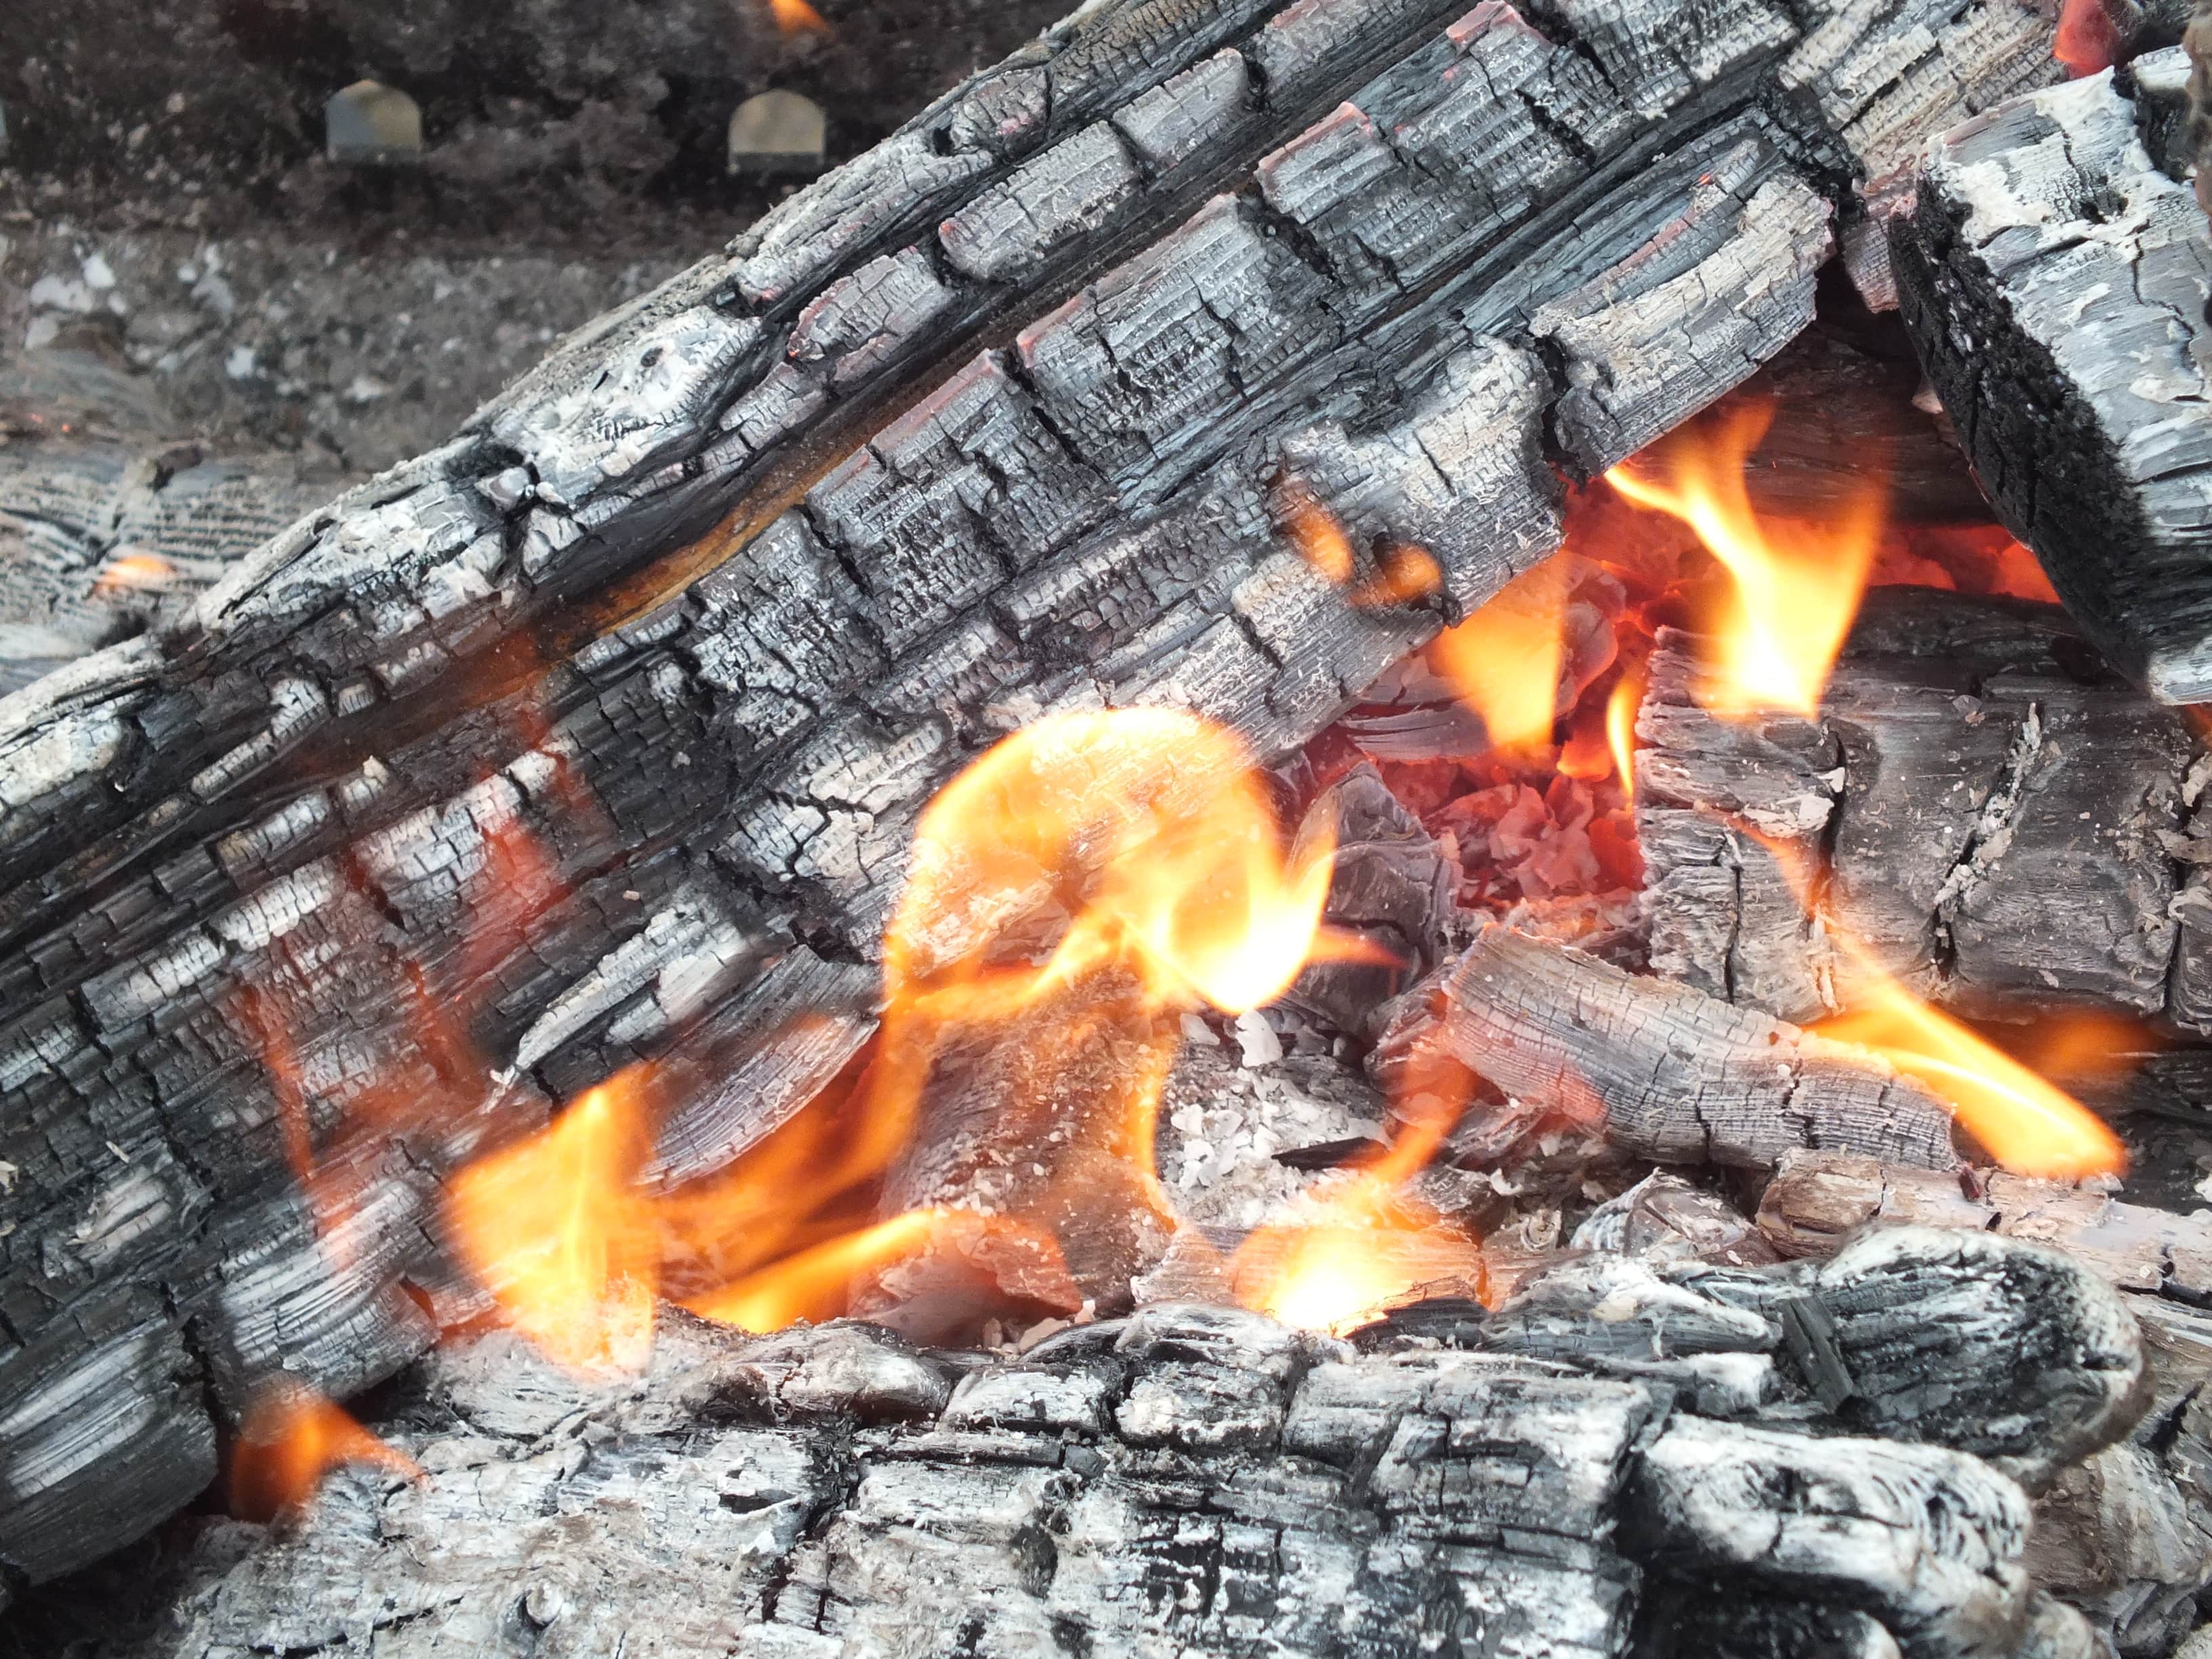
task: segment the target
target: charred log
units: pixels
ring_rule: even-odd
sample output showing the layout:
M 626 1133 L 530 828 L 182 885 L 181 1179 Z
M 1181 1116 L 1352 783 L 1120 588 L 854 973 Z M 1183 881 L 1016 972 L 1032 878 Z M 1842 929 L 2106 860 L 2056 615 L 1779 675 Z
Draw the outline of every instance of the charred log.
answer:
M 1844 933 L 1919 993 L 1972 1014 L 2002 1018 L 2057 1003 L 2087 1004 L 2168 1018 L 2186 1030 L 2207 1030 L 2203 878 L 2196 870 L 2197 747 L 2183 721 L 2113 678 L 2053 608 L 1911 589 L 1872 592 L 1814 720 L 1774 717 L 1747 726 L 1719 720 L 1701 704 L 1698 642 L 1677 634 L 1663 636 L 1638 722 L 1638 825 L 1646 856 L 1653 966 L 1715 994 L 1801 1020 L 1845 1006 L 1856 969 L 1832 945 Z
M 2142 1357 L 2110 1291 L 2032 1246 L 1906 1230 L 1850 1264 L 1734 1276 L 1716 1291 L 1650 1276 L 1577 1320 L 1557 1295 L 1540 1320 L 1507 1307 L 1474 1352 L 1378 1331 L 1361 1352 L 1233 1311 L 1167 1305 L 1053 1336 L 1020 1358 L 921 1353 L 870 1328 L 836 1325 L 756 1342 L 688 1327 L 672 1331 L 641 1386 L 596 1395 L 546 1370 L 506 1337 L 471 1342 L 428 1360 L 380 1427 L 425 1466 L 424 1483 L 344 1474 L 296 1524 L 179 1522 L 173 1624 L 94 1647 L 103 1659 L 372 1644 L 386 1654 L 635 1651 L 641 1642 L 751 1654 L 935 1652 L 952 1631 L 984 1653 L 1039 1644 L 1093 1652 L 1235 1652 L 1260 1639 L 1288 1653 L 1385 1654 L 1429 1638 L 1567 1656 L 1822 1650 L 1759 1644 L 1774 1626 L 1858 1632 L 1863 1650 L 1928 1656 L 2012 1654 L 2045 1624 L 2088 1653 L 2087 1627 L 2034 1594 L 2023 1565 L 2029 1502 L 2014 1480 L 1972 1449 L 2006 1437 L 2016 1407 L 2059 1443 L 2086 1449 L 2120 1434 Z M 1832 1310 L 1862 1376 L 1900 1322 L 1928 1337 L 1896 1376 L 1903 1438 L 1852 1436 L 1811 1396 L 1767 1310 L 1779 1297 Z M 2055 1336 L 2052 1370 L 2096 1382 L 2088 1394 L 2051 1394 L 2017 1364 L 2003 1334 L 2026 1324 Z M 1730 1363 L 1756 1384 L 1718 1415 L 1684 1380 Z M 1693 1589 L 1717 1591 L 1695 1620 L 1663 1617 Z M 1630 1296 L 1634 1346 L 1620 1337 L 1621 1297 Z
M 2113 72 L 2032 93 L 1940 140 L 1911 216 L 1894 222 L 1893 252 L 1905 319 L 1985 489 L 2008 526 L 2036 551 L 2066 605 L 2099 647 L 2159 700 L 2182 704 L 2212 698 L 2212 564 L 2205 526 L 2212 436 L 2202 419 L 2212 262 L 2203 214 L 2184 177 L 2196 146 L 2185 100 L 2186 59 L 2171 49 Z
M 1374 1063 L 1399 1099 L 1450 1088 L 1454 1066 L 1484 1079 L 1513 1100 L 1600 1123 L 1613 1144 L 1656 1161 L 1769 1168 L 1788 1150 L 1808 1146 L 1858 1152 L 1936 1170 L 1956 1165 L 1948 1115 L 1937 1097 L 1865 1051 L 1828 1041 L 1674 981 L 1634 976 L 1583 953 L 1493 925 L 1430 985 L 1407 999 L 1380 1043 Z

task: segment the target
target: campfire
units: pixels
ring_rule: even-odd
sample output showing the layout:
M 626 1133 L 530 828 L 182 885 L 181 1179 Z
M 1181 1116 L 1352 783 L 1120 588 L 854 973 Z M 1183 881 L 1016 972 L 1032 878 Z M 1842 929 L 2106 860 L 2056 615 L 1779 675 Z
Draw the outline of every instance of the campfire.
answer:
M 2197 1206 L 2208 1011 L 2204 735 L 2181 694 L 2195 619 L 2143 602 L 2183 538 L 2165 490 L 2203 424 L 2188 391 L 2204 294 L 2114 377 L 2087 350 L 2114 283 L 2058 267 L 2085 185 L 2003 163 L 2058 131 L 2113 169 L 2144 282 L 2212 271 L 2187 182 L 2152 165 L 2185 94 L 2152 21 L 2071 9 L 2060 39 L 2122 64 L 2067 80 L 2046 16 L 2003 0 L 1921 7 L 1298 5 L 1090 8 L 555 360 L 454 442 L 306 521 L 200 595 L 185 623 L 69 665 L 0 706 L 10 1006 L 0 1182 L 0 1589 L 18 1650 L 95 1653 L 1369 1653 L 2081 1656 L 2176 1651 L 2212 1587 L 2212 1218 Z M 101 581 L 185 580 L 149 550 Z M 2051 404 L 2031 442 L 2007 396 Z M 2119 422 L 2156 395 L 2162 436 Z

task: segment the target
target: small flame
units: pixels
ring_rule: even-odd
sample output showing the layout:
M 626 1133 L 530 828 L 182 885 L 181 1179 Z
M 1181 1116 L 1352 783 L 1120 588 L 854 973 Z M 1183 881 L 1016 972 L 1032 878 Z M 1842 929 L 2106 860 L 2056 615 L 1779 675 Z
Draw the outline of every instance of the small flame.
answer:
M 1771 422 L 1772 406 L 1750 403 L 1727 412 L 1710 425 L 1710 441 L 1688 432 L 1644 453 L 1652 463 L 1616 466 L 1604 476 L 1631 502 L 1671 514 L 1691 526 L 1733 579 L 1734 599 L 1712 624 L 1720 642 L 1714 710 L 1732 718 L 1752 718 L 1773 710 L 1809 715 L 1817 712 L 1826 681 L 1856 611 L 1876 551 L 1884 514 L 1885 491 L 1877 485 L 1863 489 L 1828 522 L 1818 526 L 1761 522 L 1752 506 L 1745 481 L 1745 465 Z
M 1391 546 L 1381 556 L 1376 574 L 1351 591 L 1347 601 L 1358 609 L 1376 609 L 1408 604 L 1431 595 L 1442 590 L 1443 575 L 1440 563 L 1428 550 L 1413 544 L 1402 544 Z
M 286 1381 L 263 1389 L 249 1410 L 233 1451 L 229 1473 L 229 1508 L 236 1517 L 261 1523 L 305 1507 L 328 1474 L 349 1464 L 377 1467 L 415 1480 L 425 1477 L 414 1460 L 376 1437 L 337 1406 L 304 1386 Z
M 1356 568 L 1351 541 L 1340 521 L 1305 483 L 1293 479 L 1280 492 L 1285 533 L 1305 562 L 1325 580 L 1340 588 L 1350 585 Z
M 1334 1191 L 1303 1201 L 1297 1212 L 1255 1230 L 1237 1250 L 1228 1270 L 1239 1304 L 1299 1328 L 1341 1334 L 1368 1322 L 1424 1290 L 1448 1283 L 1480 1291 L 1486 1279 L 1480 1242 L 1442 1220 L 1431 1207 L 1406 1198 L 1401 1188 L 1428 1164 L 1460 1115 L 1464 1101 L 1430 1098 L 1372 1163 L 1354 1171 Z
M 649 1357 L 659 1260 L 659 1230 L 632 1183 L 649 1149 L 645 1070 L 634 1066 L 577 1098 L 545 1130 L 471 1163 L 448 1180 L 444 1216 L 458 1255 L 499 1304 L 507 1319 L 556 1362 L 584 1374 L 638 1370 Z
M 779 30 L 787 37 L 805 33 L 827 34 L 830 33 L 830 26 L 806 0 L 769 0 Z
M 2053 57 L 2075 79 L 2106 70 L 2115 62 L 2120 47 L 2119 31 L 2107 0 L 2061 0 L 2054 42 Z
M 1854 1007 L 1808 1028 L 1823 1036 L 1872 1050 L 1933 1091 L 1996 1162 L 2008 1171 L 2037 1178 L 2069 1181 L 2125 1171 L 2126 1151 L 2105 1122 L 2081 1103 L 1964 1025 L 1926 1004 L 1892 975 L 1872 950 L 1828 916 L 1821 923 L 1830 942 L 1850 971 L 1844 977 Z M 1817 914 L 1817 868 L 1803 848 L 1739 824 L 1738 828 L 1768 850 L 1808 916 Z
M 1624 675 L 1609 696 L 1606 710 L 1606 732 L 1615 773 L 1632 805 L 1635 799 L 1634 756 L 1636 751 L 1635 723 L 1644 690 L 1640 675 Z
M 910 1212 L 797 1253 L 715 1291 L 690 1300 L 684 1305 L 701 1316 L 754 1334 L 778 1331 L 801 1320 L 819 1321 L 841 1314 L 855 1279 L 915 1253 L 963 1220 L 982 1224 L 988 1218 L 941 1207 Z
M 1565 649 L 1565 619 L 1577 568 L 1572 556 L 1565 550 L 1511 580 L 1463 622 L 1441 634 L 1431 647 L 1432 659 L 1452 684 L 1457 695 L 1480 716 L 1492 749 L 1509 755 L 1540 750 L 1549 744 L 1557 714 Z
M 108 562 L 95 579 L 91 592 L 94 599 L 111 598 L 125 592 L 159 590 L 170 586 L 179 580 L 180 572 L 170 560 L 157 555 L 136 551 L 116 557 Z

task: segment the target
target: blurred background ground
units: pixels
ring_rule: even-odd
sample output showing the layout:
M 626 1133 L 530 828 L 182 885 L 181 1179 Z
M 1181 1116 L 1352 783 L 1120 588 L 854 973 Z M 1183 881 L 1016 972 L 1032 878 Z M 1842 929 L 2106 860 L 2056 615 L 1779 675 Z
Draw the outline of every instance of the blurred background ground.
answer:
M 87 411 L 223 449 L 283 449 L 334 477 L 378 470 L 441 440 L 563 332 L 716 248 L 792 185 L 726 171 L 726 123 L 741 100 L 772 87 L 799 91 L 823 106 L 831 163 L 869 146 L 975 67 L 994 60 L 1060 15 L 1067 0 L 816 0 L 824 29 L 780 27 L 769 0 L 0 0 L 0 99 L 8 138 L 0 159 L 0 442 L 47 434 Z M 402 88 L 421 105 L 424 148 L 416 165 L 384 170 L 335 166 L 323 156 L 325 102 L 362 77 Z

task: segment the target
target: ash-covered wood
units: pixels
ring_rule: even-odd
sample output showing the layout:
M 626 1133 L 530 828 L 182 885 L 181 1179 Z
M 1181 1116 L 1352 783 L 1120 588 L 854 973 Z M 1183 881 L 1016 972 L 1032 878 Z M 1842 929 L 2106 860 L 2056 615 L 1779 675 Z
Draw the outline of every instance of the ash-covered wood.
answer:
M 1806 320 L 1831 198 L 1997 90 L 2050 76 L 2048 20 L 2015 0 L 1972 0 L 1943 28 L 1851 4 L 1604 0 L 1535 9 L 1386 0 L 1271 10 L 1252 0 L 1135 0 L 1085 9 L 652 295 L 582 331 L 449 443 L 301 520 L 203 596 L 177 629 L 94 653 L 0 708 L 0 1400 L 111 1401 L 92 1438 L 40 1407 L 0 1423 L 0 1564 L 42 1577 L 139 1534 L 208 1473 L 208 1388 L 229 1402 L 264 1362 L 347 1388 L 388 1370 L 427 1334 L 396 1281 L 434 1273 L 422 1197 L 439 1149 L 354 1136 L 386 1231 L 351 1278 L 330 1278 L 280 1156 L 280 1112 L 246 1002 L 289 1036 L 323 1142 L 374 1092 L 416 1097 L 477 1139 L 779 989 L 778 963 L 866 959 L 896 885 L 911 816 L 940 782 L 1002 732 L 1063 706 L 1178 702 L 1237 725 L 1264 758 L 1307 738 L 1386 665 L 1553 548 L 1559 533 L 1544 441 L 1555 401 L 1582 463 L 1597 465 L 1725 390 Z M 1413 605 L 1352 607 L 1278 537 L 1270 503 L 1294 474 L 1347 523 L 1361 558 L 1413 540 L 1439 561 L 1441 592 Z M 520 891 L 494 850 L 522 837 L 550 851 L 546 890 Z M 492 1114 L 465 1054 L 507 1079 Z M 466 1042 L 427 1034 L 427 1005 Z M 695 1133 L 669 1158 L 712 1157 Z
M 132 1623 L 124 1596 L 40 1595 L 15 1626 L 82 1640 L 87 1659 L 369 1648 L 385 1656 L 550 1653 L 921 1654 L 943 1652 L 949 1633 L 975 1652 L 1391 1654 L 1443 1642 L 1463 1650 L 1583 1656 L 1824 1650 L 1759 1644 L 1774 1627 L 1855 1631 L 1863 1650 L 1948 1659 L 2038 1650 L 2087 1659 L 2087 1626 L 2033 1591 L 2024 1566 L 2028 1500 L 2016 1481 L 1968 1448 L 2002 1439 L 2021 1397 L 1952 1383 L 2041 1387 L 1990 1334 L 2081 1314 L 2075 1350 L 2044 1349 L 2054 1370 L 2109 1362 L 2123 1393 L 2142 1358 L 2109 1291 L 2033 1246 L 1908 1230 L 1855 1266 L 1723 1275 L 1717 1291 L 1636 1269 L 1577 1322 L 1541 1280 L 1461 1351 L 1384 1327 L 1360 1351 L 1231 1310 L 1170 1304 L 1054 1335 L 1021 1356 L 921 1353 L 874 1328 L 842 1323 L 754 1341 L 678 1322 L 638 1384 L 595 1394 L 549 1370 L 507 1336 L 474 1340 L 425 1361 L 375 1425 L 425 1468 L 422 1484 L 361 1472 L 334 1478 L 307 1517 L 271 1528 L 202 1519 L 174 1522 L 156 1582 L 164 1611 Z M 1905 1438 L 1865 1438 L 1813 1399 L 1768 1304 L 1832 1308 L 1856 1364 L 1901 1322 L 1950 1329 L 1926 1344 Z M 2092 1449 L 2125 1428 L 2112 1395 L 2027 1407 L 2060 1443 Z M 1729 1399 L 1689 1380 L 1729 1365 L 1764 1382 Z M 1854 1346 L 1855 1296 L 1887 1297 Z M 1577 1322 L 1600 1334 L 1576 1357 L 1562 1334 Z
M 1940 1170 L 1957 1164 L 1948 1112 L 1937 1097 L 1869 1052 L 1826 1040 L 1671 980 L 1635 976 L 1581 952 L 1493 924 L 1433 981 L 1407 997 L 1380 1043 L 1374 1064 L 1396 1092 L 1446 1085 L 1429 1077 L 1442 1065 L 1462 1067 L 1514 1099 L 1600 1125 L 1614 1145 L 1657 1161 L 1769 1168 L 1789 1149 L 1808 1146 L 1846 1150 Z
M 1937 143 L 1911 216 L 1894 221 L 1891 247 L 1906 324 L 1980 479 L 2007 526 L 2036 551 L 2060 594 L 2098 647 L 2160 700 L 2184 704 L 2212 698 L 2212 430 L 2203 419 L 2212 258 L 2203 214 L 2184 175 L 2195 148 L 2185 106 L 2186 61 L 2172 49 L 2112 72 L 2033 92 L 1957 129 Z
M 1792 1018 L 1812 1018 L 1848 1005 L 1856 969 L 1830 937 L 1844 932 L 1923 996 L 1996 1019 L 2070 1001 L 2167 1017 L 2189 1030 L 2208 1028 L 2208 926 L 2193 816 L 2203 787 L 2197 745 L 2182 720 L 2114 678 L 2052 607 L 1900 588 L 1870 592 L 1814 720 L 1772 716 L 1748 725 L 1721 720 L 1701 706 L 1700 641 L 1663 635 L 1638 720 L 1638 826 L 1645 856 L 1653 967 L 1692 986 Z

